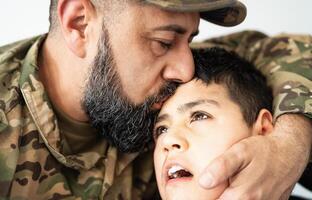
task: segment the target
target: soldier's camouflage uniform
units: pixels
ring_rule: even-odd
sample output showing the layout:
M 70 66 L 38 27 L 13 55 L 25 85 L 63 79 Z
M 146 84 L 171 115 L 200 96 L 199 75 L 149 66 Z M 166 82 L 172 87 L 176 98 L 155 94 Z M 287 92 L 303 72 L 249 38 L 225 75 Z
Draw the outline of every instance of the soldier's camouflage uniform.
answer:
M 119 153 L 103 139 L 96 138 L 78 151 L 74 153 L 67 151 L 69 141 L 64 136 L 65 129 L 60 128 L 61 120 L 49 101 L 42 84 L 38 78 L 38 71 L 37 58 L 39 49 L 46 36 L 44 35 L 5 46 L 0 48 L 0 199 L 24 200 L 29 199 L 104 199 L 108 200 L 135 199 L 153 199 L 156 189 L 156 184 L 153 175 L 152 151 L 147 151 L 141 154 L 123 154 Z M 312 36 L 284 35 L 270 38 L 261 33 L 249 31 L 213 39 L 194 45 L 195 50 L 215 46 L 221 46 L 231 50 L 235 50 L 240 55 L 252 61 L 267 77 L 274 90 L 274 118 L 285 113 L 301 113 L 312 118 L 312 69 Z

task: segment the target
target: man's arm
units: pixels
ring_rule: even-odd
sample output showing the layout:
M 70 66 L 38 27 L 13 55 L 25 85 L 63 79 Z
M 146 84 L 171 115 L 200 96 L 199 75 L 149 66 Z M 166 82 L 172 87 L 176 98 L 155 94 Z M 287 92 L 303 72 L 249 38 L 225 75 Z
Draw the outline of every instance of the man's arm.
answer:
M 272 87 L 274 99 L 274 118 L 286 113 L 299 113 L 304 115 L 311 119 L 312 117 L 312 103 L 311 105 L 312 92 L 312 36 L 308 35 L 280 35 L 273 37 L 269 37 L 260 32 L 254 31 L 246 31 L 212 39 L 199 43 L 192 43 L 193 50 L 197 51 L 216 46 L 224 48 L 230 51 L 235 51 L 239 55 L 253 63 L 266 77 L 270 86 Z
M 292 188 L 295 183 L 299 178 L 307 164 L 311 149 L 312 137 L 312 128 L 311 124 L 312 110 L 311 98 L 312 92 L 312 72 L 311 68 L 312 62 L 312 40 L 311 36 L 305 36 L 285 35 L 269 38 L 265 35 L 261 33 L 248 31 L 206 41 L 203 43 L 193 45 L 195 49 L 201 49 L 214 46 L 219 46 L 236 52 L 241 56 L 254 63 L 254 65 L 264 73 L 273 89 L 274 101 L 274 112 L 275 122 L 273 134 L 266 136 L 248 138 L 234 145 L 226 152 L 209 165 L 203 175 L 200 182 L 202 186 L 209 188 L 231 177 L 230 187 L 223 193 L 222 198 L 227 199 L 264 199 L 279 199 L 284 198 L 289 195 Z

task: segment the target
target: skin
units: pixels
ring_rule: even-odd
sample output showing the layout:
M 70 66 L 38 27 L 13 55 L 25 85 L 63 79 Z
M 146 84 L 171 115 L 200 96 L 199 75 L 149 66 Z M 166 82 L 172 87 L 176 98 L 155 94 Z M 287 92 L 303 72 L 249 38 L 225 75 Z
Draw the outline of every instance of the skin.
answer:
M 131 101 L 137 104 L 142 103 L 147 97 L 156 93 L 166 81 L 185 82 L 189 81 L 192 77 L 194 72 L 194 65 L 192 55 L 189 44 L 198 31 L 199 17 L 197 13 L 187 14 L 164 12 L 149 6 L 144 7 L 140 6 L 130 6 L 127 12 L 123 12 L 120 17 L 126 19 L 127 26 L 125 28 L 123 23 L 112 25 L 113 32 L 118 34 L 111 34 L 112 48 L 115 56 L 116 64 L 120 77 L 125 77 L 121 79 L 124 91 Z M 128 33 L 125 38 L 122 31 Z M 151 18 L 155 19 L 151 24 Z
M 180 13 L 166 12 L 154 7 L 143 7 L 136 5 L 127 7 L 126 12 L 123 12 L 118 15 L 119 23 L 111 23 L 108 27 L 114 57 L 123 88 L 124 94 L 132 104 L 141 104 L 148 97 L 156 94 L 165 83 L 170 81 L 179 82 L 187 82 L 192 78 L 194 71 L 194 65 L 192 55 L 189 44 L 198 31 L 199 19 L 199 13 Z M 59 3 L 59 9 L 61 24 L 60 42 L 55 43 L 55 39 L 48 37 L 43 47 L 43 54 L 41 60 L 41 66 L 48 66 L 40 69 L 42 80 L 44 84 L 52 87 L 46 87 L 50 97 L 54 103 L 72 118 L 79 121 L 87 121 L 88 118 L 81 107 L 80 102 L 92 61 L 96 54 L 97 44 L 101 31 L 103 14 L 96 13 L 95 9 L 90 5 L 89 1 L 64 1 Z M 72 91 L 72 95 L 68 95 L 64 96 L 65 91 Z M 85 18 L 80 17 L 80 13 L 85 14 Z M 151 18 L 159 19 L 151 22 Z M 127 33 L 126 37 L 122 34 Z
M 209 84 L 208 86 L 200 80 L 193 80 L 178 88 L 175 94 L 166 101 L 161 110 L 157 119 L 154 130 L 154 136 L 156 144 L 154 152 L 154 159 L 156 176 L 159 190 L 163 200 L 183 199 L 212 200 L 217 199 L 222 193 L 228 185 L 228 180 L 212 189 L 206 190 L 201 187 L 198 183 L 201 171 L 215 158 L 220 155 L 234 144 L 243 139 L 255 135 L 265 135 L 270 133 L 273 129 L 271 113 L 264 109 L 259 112 L 258 120 L 250 128 L 244 120 L 240 107 L 231 100 L 228 95 L 227 90 L 223 85 L 217 84 Z M 167 166 L 173 163 L 181 165 L 193 174 L 193 177 L 188 179 L 177 179 L 167 180 Z
M 127 9 L 114 19 L 116 23 L 108 28 L 112 40 L 113 52 L 116 59 L 125 95 L 129 96 L 129 101 L 138 104 L 145 98 L 159 89 L 166 81 L 187 82 L 192 78 L 194 69 L 191 53 L 188 44 L 197 30 L 200 16 L 196 13 L 179 13 L 169 12 L 153 7 L 146 6 L 139 8 Z M 276 121 L 272 134 L 260 138 L 254 137 L 243 140 L 234 145 L 223 154 L 210 163 L 203 171 L 199 182 L 203 188 L 212 188 L 237 174 L 236 178 L 222 195 L 222 199 L 279 199 L 284 195 L 288 195 L 291 189 L 302 173 L 308 161 L 312 145 L 311 121 L 302 115 L 287 114 L 280 117 Z M 58 11 L 59 26 L 53 35 L 49 35 L 42 46 L 38 60 L 40 78 L 45 87 L 52 102 L 67 115 L 77 121 L 88 122 L 88 117 L 81 105 L 83 90 L 90 70 L 90 66 L 97 52 L 97 43 L 101 34 L 101 28 L 103 13 L 99 13 L 88 0 L 58 0 Z M 156 31 L 152 28 L 174 25 L 180 25 L 186 31 L 181 34 L 171 30 Z M 173 45 L 168 48 L 168 40 L 173 41 Z M 267 166 L 261 169 L 257 166 Z M 273 171 L 275 176 L 269 176 Z M 154 107 L 159 109 L 161 104 Z
M 274 125 L 274 129 L 271 134 L 264 137 L 260 137 L 256 136 L 242 140 L 234 145 L 211 162 L 206 169 L 202 171 L 199 182 L 205 189 L 213 188 L 229 178 L 233 176 L 233 180 L 230 185 L 219 198 L 221 200 L 242 199 L 251 200 L 257 199 L 288 200 L 292 190 L 302 174 L 309 160 L 309 156 L 311 152 L 311 120 L 300 115 L 292 114 L 288 114 L 278 118 Z

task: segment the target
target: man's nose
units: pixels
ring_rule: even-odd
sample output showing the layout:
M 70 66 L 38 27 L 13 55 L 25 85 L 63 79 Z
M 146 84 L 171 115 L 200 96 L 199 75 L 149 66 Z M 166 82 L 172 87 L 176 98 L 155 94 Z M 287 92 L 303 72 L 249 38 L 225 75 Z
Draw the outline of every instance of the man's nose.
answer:
M 195 69 L 193 57 L 190 47 L 187 44 L 186 46 L 180 49 L 177 52 L 173 53 L 168 62 L 163 72 L 163 78 L 168 81 L 172 81 L 180 83 L 184 83 L 190 81 L 192 78 L 194 74 L 194 67 Z
M 183 135 L 176 132 L 174 133 L 170 132 L 172 133 L 167 133 L 162 140 L 163 151 L 167 152 L 172 151 L 178 151 L 182 152 L 186 150 L 187 149 L 189 145 L 187 140 Z

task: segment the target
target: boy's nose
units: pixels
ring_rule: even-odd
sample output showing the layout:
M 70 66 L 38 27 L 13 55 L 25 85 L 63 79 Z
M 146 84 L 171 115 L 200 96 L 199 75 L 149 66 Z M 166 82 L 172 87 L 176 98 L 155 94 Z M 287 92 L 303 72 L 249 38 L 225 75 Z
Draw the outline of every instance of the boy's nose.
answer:
M 174 133 L 170 133 L 166 134 L 162 141 L 163 145 L 163 151 L 169 152 L 170 151 L 185 151 L 188 147 L 188 142 L 184 136 Z

